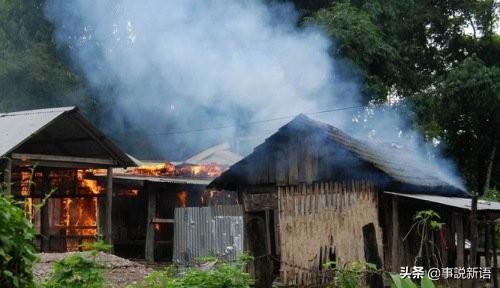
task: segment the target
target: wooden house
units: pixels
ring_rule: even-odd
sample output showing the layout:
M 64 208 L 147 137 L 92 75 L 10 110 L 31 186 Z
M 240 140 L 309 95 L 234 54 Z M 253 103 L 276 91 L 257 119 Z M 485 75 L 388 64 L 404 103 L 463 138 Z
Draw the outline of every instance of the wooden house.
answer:
M 82 115 L 76 107 L 61 107 L 0 114 L 0 152 L 2 168 L 1 173 L 3 180 L 5 193 L 11 194 L 16 198 L 24 201 L 26 212 L 33 222 L 36 233 L 36 245 L 41 252 L 60 252 L 80 249 L 82 242 L 94 241 L 100 233 L 108 243 L 112 243 L 113 228 L 112 221 L 113 183 L 112 172 L 113 167 L 135 166 L 134 162 L 121 150 Z M 103 187 L 98 187 L 96 181 L 86 178 L 87 169 L 103 169 L 106 181 Z M 46 204 L 39 208 L 36 206 L 49 196 Z
M 445 266 L 463 266 L 466 255 L 465 243 L 470 207 L 470 197 L 467 192 L 453 184 L 429 165 L 413 157 L 408 150 L 385 144 L 373 144 L 355 139 L 333 126 L 313 120 L 303 115 L 299 115 L 268 138 L 249 155 L 234 165 L 211 183 L 211 187 L 223 190 L 237 191 L 245 210 L 245 248 L 256 258 L 250 268 L 256 279 L 258 287 L 269 287 L 276 277 L 285 285 L 303 287 L 325 284 L 324 263 L 332 261 L 341 266 L 354 261 L 373 263 L 388 270 L 399 272 L 402 265 L 413 265 L 417 247 L 416 233 L 409 233 L 417 210 L 432 209 L 439 213 L 444 226 L 436 235 Z M 497 218 L 500 207 L 498 203 L 481 202 L 478 209 L 479 218 L 485 221 Z
M 137 167 L 113 169 L 114 208 L 112 217 L 114 230 L 113 241 L 116 254 L 125 258 L 143 259 L 150 261 L 172 262 L 174 254 L 174 236 L 179 231 L 175 231 L 175 212 L 177 208 L 197 208 L 211 206 L 229 206 L 236 205 L 238 200 L 236 193 L 211 191 L 207 190 L 207 185 L 217 176 L 231 165 L 240 160 L 241 156 L 231 151 L 229 144 L 225 143 L 204 150 L 181 162 L 157 161 L 144 161 L 132 158 Z M 100 170 L 94 170 L 93 176 L 103 188 L 106 184 L 106 171 Z

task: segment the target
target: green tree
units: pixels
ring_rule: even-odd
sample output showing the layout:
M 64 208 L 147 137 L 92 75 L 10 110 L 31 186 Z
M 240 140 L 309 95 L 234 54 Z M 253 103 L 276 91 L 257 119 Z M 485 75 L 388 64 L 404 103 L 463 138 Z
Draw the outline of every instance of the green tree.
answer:
M 482 192 L 500 180 L 497 155 L 499 102 L 498 89 L 498 68 L 500 64 L 500 42 L 494 28 L 498 21 L 498 1 L 490 0 L 461 1 L 357 0 L 322 1 L 311 3 L 295 0 L 296 5 L 304 12 L 304 23 L 321 25 L 337 43 L 332 54 L 349 58 L 366 80 L 364 92 L 367 100 L 387 101 L 389 97 L 395 95 L 410 102 L 414 108 L 417 118 L 416 126 L 423 131 L 428 138 L 435 137 L 445 140 L 447 153 L 458 161 L 460 170 L 465 174 L 470 189 Z
M 52 37 L 53 27 L 43 17 L 42 0 L 0 0 L 0 110 L 6 111 L 65 105 L 90 105 L 91 103 L 81 83 L 81 79 L 65 65 L 63 57 L 57 51 Z
M 481 194 L 488 190 L 493 173 L 493 168 L 498 157 L 496 152 L 499 146 L 500 132 L 500 66 L 487 66 L 474 54 L 452 69 L 437 85 L 436 89 L 431 96 L 425 95 L 424 101 L 428 102 L 421 105 L 423 114 L 421 118 L 430 126 L 439 128 L 428 128 L 428 132 L 433 130 L 437 135 L 442 137 L 448 144 L 447 149 L 458 161 L 468 180 Z

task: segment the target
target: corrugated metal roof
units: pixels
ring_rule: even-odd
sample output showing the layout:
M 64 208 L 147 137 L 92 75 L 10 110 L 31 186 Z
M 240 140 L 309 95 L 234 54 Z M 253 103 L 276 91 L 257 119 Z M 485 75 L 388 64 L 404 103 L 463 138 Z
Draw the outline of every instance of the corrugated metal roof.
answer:
M 176 177 L 176 178 L 167 177 L 153 176 L 148 176 L 126 175 L 113 175 L 113 179 L 120 179 L 138 181 L 146 181 L 158 183 L 165 183 L 182 184 L 201 185 L 206 186 L 213 180 L 211 179 L 187 178 Z M 95 175 L 98 176 L 103 176 L 101 175 Z
M 385 191 L 384 193 L 398 196 L 408 198 L 425 201 L 431 202 L 453 207 L 467 210 L 471 210 L 471 198 L 450 197 L 440 196 L 435 195 L 415 194 L 408 194 Z M 478 203 L 478 211 L 500 211 L 500 203 L 491 201 L 479 200 Z
M 55 108 L 42 109 L 22 111 L 0 114 L 0 156 L 4 156 L 22 149 L 21 152 L 64 156 L 78 156 L 94 158 L 113 159 L 120 166 L 136 166 L 133 161 L 111 141 L 82 115 L 76 107 L 61 107 Z
M 184 163 L 193 164 L 216 164 L 226 166 L 230 166 L 244 158 L 240 155 L 235 153 L 230 150 L 231 146 L 227 143 L 223 143 L 209 148 L 195 155 L 184 161 Z
M 7 113 L 0 113 L 0 155 L 6 155 L 12 151 L 27 140 L 33 135 L 37 133 L 47 125 L 66 112 L 76 109 L 74 107 L 63 107 L 57 108 L 32 110 Z

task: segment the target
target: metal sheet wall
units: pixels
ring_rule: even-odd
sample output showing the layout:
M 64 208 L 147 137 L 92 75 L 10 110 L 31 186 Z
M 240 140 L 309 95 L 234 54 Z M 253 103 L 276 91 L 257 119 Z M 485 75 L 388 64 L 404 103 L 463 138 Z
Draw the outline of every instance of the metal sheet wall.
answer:
M 220 259 L 231 261 L 243 252 L 243 235 L 244 231 L 243 222 L 243 211 L 241 205 L 234 205 L 230 206 L 192 207 L 175 209 L 174 239 L 174 245 L 173 262 L 183 264 L 193 262 L 197 257 L 214 256 Z

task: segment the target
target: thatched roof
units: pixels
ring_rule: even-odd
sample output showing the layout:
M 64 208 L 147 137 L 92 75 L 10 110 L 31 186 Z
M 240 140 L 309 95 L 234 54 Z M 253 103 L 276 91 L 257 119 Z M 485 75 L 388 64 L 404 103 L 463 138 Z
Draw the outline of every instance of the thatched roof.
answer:
M 421 193 L 448 196 L 454 196 L 469 197 L 468 193 L 457 185 L 443 172 L 429 161 L 417 156 L 414 151 L 385 143 L 371 143 L 359 140 L 328 124 L 313 120 L 304 115 L 300 115 L 282 127 L 262 144 L 255 148 L 254 152 L 234 165 L 211 183 L 212 186 L 224 189 L 235 189 L 239 186 L 258 184 L 296 184 L 301 182 L 330 181 L 347 181 L 353 179 L 365 179 L 376 182 L 380 188 L 405 193 Z M 308 138 L 307 142 L 301 142 L 307 151 L 301 150 L 293 152 L 300 155 L 313 153 L 318 159 L 313 166 L 307 166 L 319 170 L 327 170 L 315 172 L 314 176 L 290 180 L 290 176 L 284 183 L 271 177 L 254 179 L 250 171 L 253 169 L 262 170 L 261 162 L 265 159 L 270 159 L 274 162 L 282 162 L 287 160 L 282 158 L 291 156 L 282 151 L 290 151 L 290 142 L 297 141 Z M 278 169 L 290 169 L 290 167 L 277 165 Z M 272 171 L 274 176 L 282 171 Z M 298 163 L 299 169 L 304 164 Z

